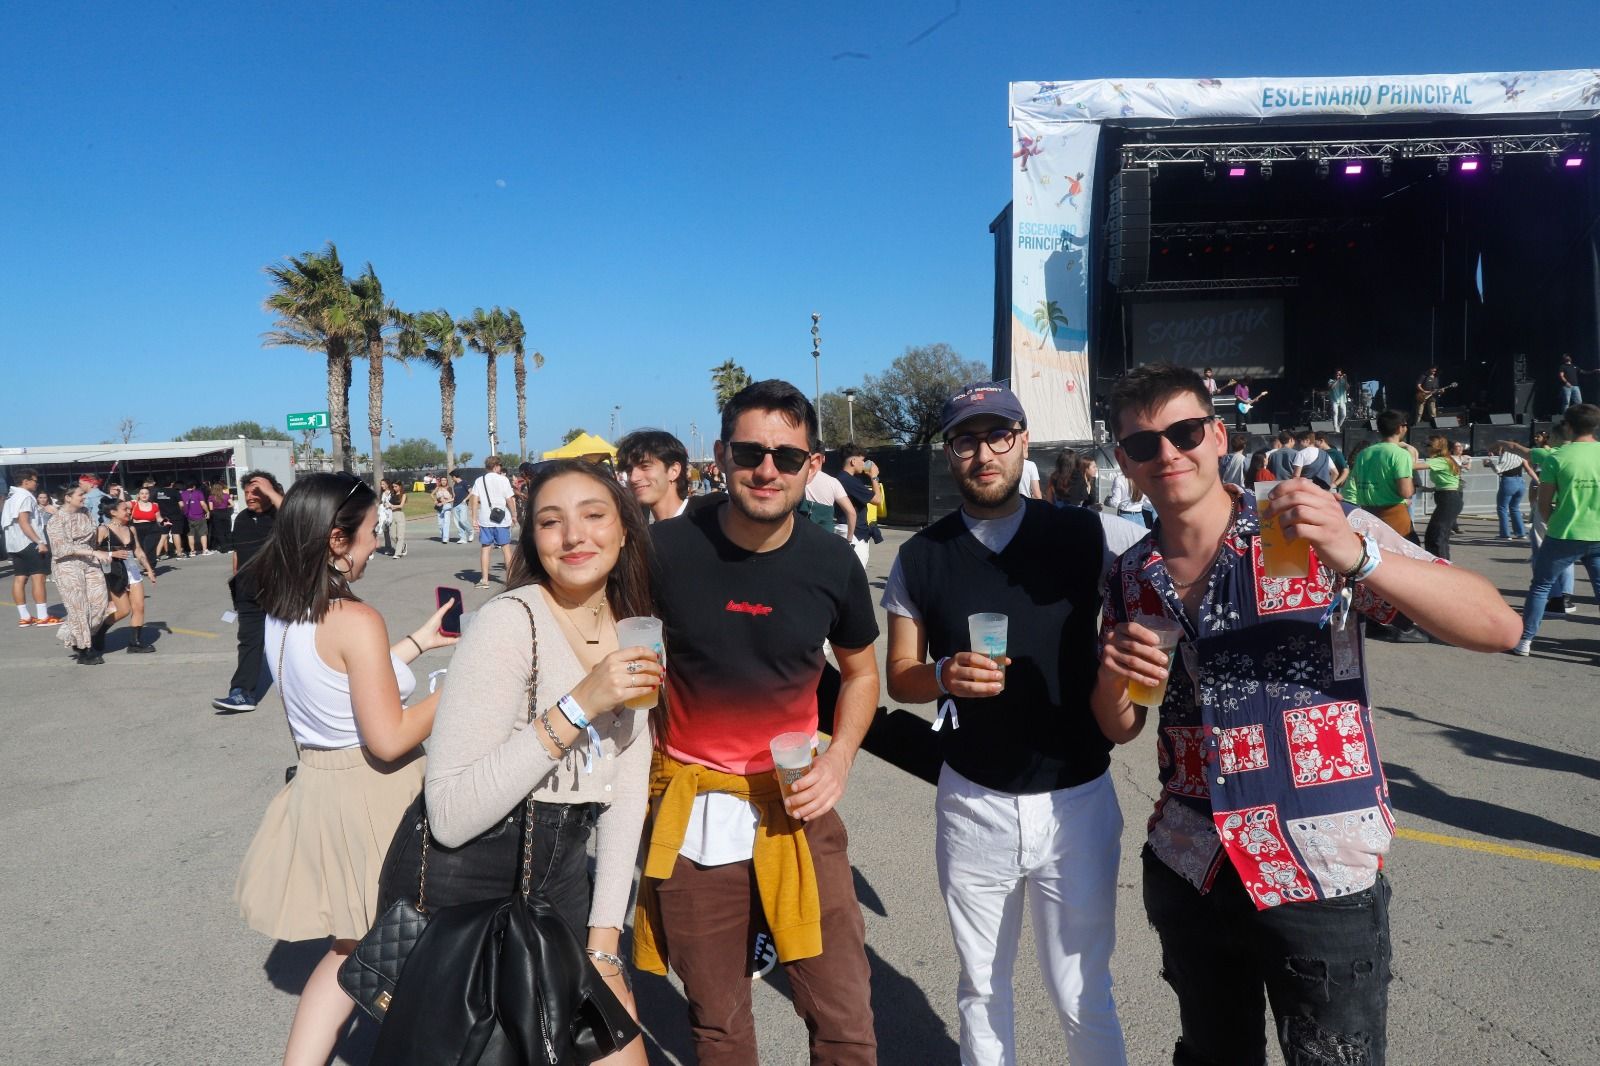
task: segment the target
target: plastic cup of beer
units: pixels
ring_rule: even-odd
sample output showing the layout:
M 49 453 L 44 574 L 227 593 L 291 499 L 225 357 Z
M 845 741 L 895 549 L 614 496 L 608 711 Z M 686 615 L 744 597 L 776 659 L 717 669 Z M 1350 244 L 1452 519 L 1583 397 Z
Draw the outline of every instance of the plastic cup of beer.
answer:
M 969 615 L 970 650 L 994 660 L 1003 674 L 1005 667 L 1003 660 L 1007 646 L 1008 619 L 1005 614 L 986 612 Z
M 1128 682 L 1128 693 L 1130 701 L 1137 705 L 1152 709 L 1159 708 L 1165 699 L 1176 649 L 1184 634 L 1182 626 L 1175 621 L 1166 618 L 1141 616 L 1133 618 L 1134 622 L 1152 631 L 1159 639 L 1161 648 L 1166 654 L 1168 675 L 1157 685 L 1148 685 L 1131 677 Z
M 798 732 L 785 732 L 770 740 L 770 748 L 783 795 L 788 797 L 793 786 L 809 769 L 813 761 L 814 737 L 812 733 Z
M 1265 576 L 1273 578 L 1305 578 L 1309 575 L 1310 543 L 1302 538 L 1287 538 L 1279 517 L 1266 515 L 1266 509 L 1272 493 L 1285 482 L 1257 482 L 1254 486 L 1260 523 L 1260 538 Z
M 619 649 L 642 647 L 654 651 L 658 662 L 664 663 L 663 623 L 657 618 L 645 616 L 625 618 L 618 621 L 616 625 Z M 649 710 L 656 707 L 659 699 L 659 687 L 652 689 L 646 694 L 625 701 L 624 706 L 633 710 Z

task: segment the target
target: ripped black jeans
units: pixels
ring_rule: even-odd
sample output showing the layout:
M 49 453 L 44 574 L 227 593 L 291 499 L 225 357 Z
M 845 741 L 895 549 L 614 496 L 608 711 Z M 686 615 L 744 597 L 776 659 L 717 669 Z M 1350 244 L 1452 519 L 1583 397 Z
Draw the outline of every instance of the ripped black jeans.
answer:
M 1252 1066 L 1266 1062 L 1264 1007 L 1270 1002 L 1285 1062 L 1290 1066 L 1383 1066 L 1386 1056 L 1386 1023 L 1391 956 L 1388 908 L 1391 888 L 1382 875 L 1371 889 L 1345 897 L 1284 905 L 1257 912 L 1231 865 L 1224 862 L 1211 891 L 1203 895 L 1145 848 L 1143 890 L 1147 914 L 1161 941 L 1164 978 L 1178 995 L 1182 1033 L 1171 1059 L 1175 1066 Z

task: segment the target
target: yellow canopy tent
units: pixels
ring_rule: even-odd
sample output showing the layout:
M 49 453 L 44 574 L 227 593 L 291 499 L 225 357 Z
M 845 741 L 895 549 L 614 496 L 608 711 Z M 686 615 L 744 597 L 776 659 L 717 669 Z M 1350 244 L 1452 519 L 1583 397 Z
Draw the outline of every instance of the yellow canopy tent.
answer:
M 541 453 L 544 459 L 580 458 L 602 456 L 614 459 L 616 455 L 616 448 L 598 436 L 585 432 L 570 442 L 557 449 Z

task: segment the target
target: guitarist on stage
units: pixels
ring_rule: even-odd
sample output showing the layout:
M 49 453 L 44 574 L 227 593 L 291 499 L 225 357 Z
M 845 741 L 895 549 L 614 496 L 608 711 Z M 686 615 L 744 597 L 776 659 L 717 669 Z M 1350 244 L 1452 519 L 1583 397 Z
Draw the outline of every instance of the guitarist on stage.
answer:
M 1254 406 L 1267 395 L 1265 391 L 1258 395 L 1251 397 L 1251 379 L 1247 377 L 1240 379 L 1232 379 L 1229 384 L 1233 385 L 1233 394 L 1235 398 L 1237 415 L 1235 428 L 1242 429 L 1246 426 L 1246 417 Z
M 1455 385 L 1442 386 L 1439 379 L 1436 366 L 1430 366 L 1426 372 L 1418 378 L 1416 389 L 1416 410 L 1413 425 L 1421 425 L 1425 416 L 1431 424 L 1436 424 L 1437 416 L 1436 396 Z

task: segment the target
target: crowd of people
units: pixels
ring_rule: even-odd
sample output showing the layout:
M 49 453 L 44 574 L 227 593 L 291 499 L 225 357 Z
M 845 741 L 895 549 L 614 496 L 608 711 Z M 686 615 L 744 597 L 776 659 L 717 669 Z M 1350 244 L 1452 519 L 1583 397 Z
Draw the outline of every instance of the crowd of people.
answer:
M 1520 502 L 1535 483 L 1533 581 L 1521 621 L 1486 580 L 1449 560 L 1461 475 L 1474 462 L 1439 436 L 1417 455 L 1399 411 L 1379 416 L 1380 439 L 1345 458 L 1321 433 L 1287 433 L 1257 457 L 1216 415 L 1199 374 L 1158 363 L 1129 372 L 1109 394 L 1117 471 L 1104 502 L 1093 457 L 1063 453 L 1046 477 L 1029 476 L 1027 412 L 1003 384 L 971 384 L 948 398 L 941 420 L 942 449 L 962 505 L 904 542 L 885 581 L 887 692 L 903 704 L 931 704 L 941 757 L 933 829 L 937 878 L 960 971 L 957 998 L 963 1063 L 1015 1062 L 1013 978 L 1026 899 L 1039 961 L 1072 1063 L 1119 1064 L 1128 1060 L 1110 974 L 1123 817 L 1109 773 L 1110 751 L 1152 729 L 1160 756 L 1142 858 L 1143 900 L 1177 1004 L 1174 1063 L 1264 1063 L 1266 1010 L 1287 1061 L 1383 1061 L 1391 955 L 1385 858 L 1394 833 L 1377 753 L 1364 634 L 1370 626 L 1483 652 L 1527 651 L 1543 613 L 1581 560 L 1600 591 L 1600 407 L 1573 405 L 1549 443 L 1528 451 L 1506 441 L 1480 462 L 1501 476 L 1501 536 L 1522 537 Z M 435 909 L 501 898 L 521 878 L 565 919 L 614 1002 L 637 1018 L 630 969 L 679 976 L 700 1063 L 756 1063 L 749 945 L 767 934 L 818 1063 L 876 1063 L 870 966 L 839 804 L 878 702 L 878 628 L 865 565 L 885 498 L 878 468 L 853 446 L 827 474 L 812 403 L 785 381 L 758 381 L 726 403 L 712 464 L 694 469 L 681 441 L 658 429 L 624 436 L 614 466 L 558 459 L 507 473 L 495 459 L 470 484 L 452 471 L 428 487 L 442 543 L 478 543 L 484 589 L 498 548 L 505 582 L 459 638 L 440 629 L 449 603 L 399 639 L 354 590 L 384 542 L 404 557 L 406 488 L 333 473 L 303 476 L 286 492 L 268 473 L 249 474 L 228 537 L 240 656 L 222 711 L 253 710 L 266 681 L 277 683 L 300 757 L 245 853 L 235 894 L 247 923 L 275 939 L 328 941 L 295 1012 L 284 1062 L 323 1064 L 353 1008 L 337 974 L 431 842 L 466 861 L 428 893 Z M 72 486 L 46 523 L 26 475 L 6 503 L 4 530 L 24 585 L 48 555 L 68 610 L 61 637 L 81 658 L 97 656 L 108 624 L 128 616 L 137 634 L 155 562 L 139 524 L 162 523 L 159 499 L 88 501 L 89 486 Z M 1305 577 L 1269 577 L 1259 539 L 1266 524 L 1310 546 Z M 1429 530 L 1419 542 L 1408 505 L 1424 468 L 1437 495 Z M 418 693 L 413 661 L 456 645 L 437 692 Z M 990 611 L 1008 620 L 1002 650 L 973 647 L 972 617 Z M 811 739 L 806 767 L 779 770 L 772 745 L 788 733 Z M 429 973 L 403 970 L 393 1002 L 404 1017 Z M 819 736 L 819 683 L 836 669 L 830 735 Z M 659 619 L 659 644 L 630 639 L 621 621 Z M 644 1063 L 643 1042 L 632 1038 L 606 1062 Z M 1302 970 L 1343 974 L 1335 997 Z M 632 959 L 618 946 L 632 912 Z

